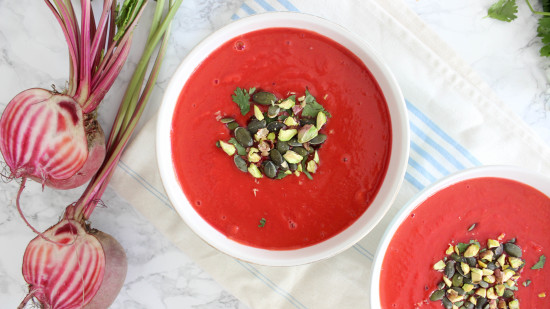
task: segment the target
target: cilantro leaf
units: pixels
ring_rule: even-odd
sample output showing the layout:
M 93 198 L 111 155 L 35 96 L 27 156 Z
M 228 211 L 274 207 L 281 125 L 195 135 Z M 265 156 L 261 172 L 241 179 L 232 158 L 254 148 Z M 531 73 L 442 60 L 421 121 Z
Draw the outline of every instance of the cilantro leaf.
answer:
M 247 114 L 250 110 L 250 94 L 245 90 L 247 89 L 242 89 L 239 87 L 237 87 L 232 96 L 233 102 L 235 102 L 239 107 L 243 116 Z
M 331 117 L 331 114 L 327 111 L 326 111 L 322 105 L 318 103 L 313 95 L 306 89 L 305 92 L 305 104 L 306 104 L 302 111 L 302 116 L 305 117 L 316 117 L 319 112 L 321 112 L 325 113 L 327 117 Z
M 546 257 L 543 255 L 541 255 L 538 262 L 532 267 L 530 268 L 534 270 L 541 269 L 544 267 L 546 261 Z
M 265 226 L 266 222 L 266 219 L 265 218 L 261 218 L 260 220 L 260 224 L 257 226 L 261 228 Z
M 543 47 L 540 50 L 540 55 L 545 57 L 549 57 L 550 55 L 550 17 L 546 16 L 545 16 L 539 19 L 539 25 L 537 29 L 538 35 L 538 37 L 541 37 L 541 42 L 543 43 Z
M 500 0 L 493 4 L 488 10 L 488 17 L 502 21 L 509 22 L 517 18 L 518 7 L 515 0 Z

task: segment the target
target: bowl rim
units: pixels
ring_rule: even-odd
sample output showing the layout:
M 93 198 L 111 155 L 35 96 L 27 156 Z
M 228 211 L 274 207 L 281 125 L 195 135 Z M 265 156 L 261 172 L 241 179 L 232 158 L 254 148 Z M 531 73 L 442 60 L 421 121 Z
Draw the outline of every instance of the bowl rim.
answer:
M 388 247 L 395 233 L 409 214 L 427 199 L 436 193 L 464 180 L 488 177 L 513 180 L 530 186 L 545 194 L 550 198 L 550 178 L 534 171 L 517 166 L 505 165 L 484 165 L 465 169 L 451 174 L 437 181 L 426 187 L 414 195 L 398 212 L 392 219 L 386 228 L 379 242 L 375 252 L 371 268 L 370 285 L 370 304 L 371 308 L 381 308 L 380 297 L 380 288 L 379 284 L 382 264 Z
M 409 142 L 410 138 L 408 116 L 405 101 L 395 78 L 372 47 L 364 42 L 357 35 L 337 24 L 317 16 L 295 12 L 269 12 L 246 17 L 232 22 L 209 35 L 193 48 L 180 64 L 173 75 L 165 91 L 157 117 L 156 147 L 158 167 L 163 185 L 173 207 L 193 232 L 213 247 L 235 258 L 257 264 L 275 266 L 292 266 L 305 264 L 329 258 L 349 248 L 359 241 L 377 225 L 393 203 L 404 179 L 409 153 Z M 377 81 L 386 99 L 392 124 L 392 143 L 389 163 L 384 180 L 375 198 L 369 207 L 350 227 L 336 235 L 318 244 L 293 250 L 269 250 L 246 246 L 231 240 L 206 223 L 195 211 L 186 198 L 174 172 L 172 164 L 170 135 L 173 111 L 182 88 L 196 66 L 200 63 L 219 45 L 242 34 L 261 29 L 278 27 L 306 29 L 328 37 L 344 46 L 363 61 Z M 367 215 L 373 218 L 368 220 Z

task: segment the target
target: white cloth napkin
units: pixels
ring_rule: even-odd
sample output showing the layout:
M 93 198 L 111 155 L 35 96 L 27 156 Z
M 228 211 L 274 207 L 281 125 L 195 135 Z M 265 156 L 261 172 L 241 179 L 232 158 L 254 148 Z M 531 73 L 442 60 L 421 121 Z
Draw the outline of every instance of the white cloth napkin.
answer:
M 405 181 L 392 208 L 374 231 L 350 249 L 328 260 L 297 267 L 266 267 L 243 262 L 216 251 L 196 236 L 183 222 L 172 208 L 160 181 L 154 152 L 144 152 L 155 138 L 155 119 L 148 122 L 128 148 L 111 183 L 115 190 L 154 224 L 170 239 L 228 290 L 252 308 L 369 308 L 369 281 L 373 256 L 380 238 L 393 215 L 416 193 L 431 183 L 453 172 L 477 165 L 498 164 L 514 165 L 545 173 L 550 173 L 550 149 L 517 117 L 509 111 L 479 77 L 400 0 L 351 0 L 347 1 L 315 0 L 249 0 L 233 16 L 233 20 L 264 11 L 298 11 L 321 16 L 338 23 L 359 35 L 379 53 L 394 73 L 403 91 L 409 112 L 411 132 L 411 152 Z

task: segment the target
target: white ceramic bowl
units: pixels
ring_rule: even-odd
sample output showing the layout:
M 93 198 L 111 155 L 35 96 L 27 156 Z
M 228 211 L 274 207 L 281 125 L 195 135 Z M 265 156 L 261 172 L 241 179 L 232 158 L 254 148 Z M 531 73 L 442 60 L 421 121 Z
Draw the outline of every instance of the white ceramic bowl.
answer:
M 409 148 L 409 131 L 407 114 L 404 100 L 400 90 L 393 76 L 371 47 L 362 42 L 360 38 L 336 24 L 320 18 L 299 13 L 276 12 L 257 15 L 238 20 L 213 33 L 194 48 L 179 66 L 166 90 L 158 116 L 157 137 L 157 156 L 161 177 L 167 193 L 174 207 L 189 227 L 207 243 L 233 257 L 258 264 L 282 266 L 305 264 L 330 257 L 350 247 L 366 235 L 381 219 L 391 205 L 402 182 L 407 164 Z M 242 34 L 261 29 L 281 26 L 310 30 L 333 39 L 346 47 L 363 61 L 378 82 L 386 99 L 392 123 L 392 148 L 389 165 L 385 179 L 376 197 L 366 212 L 348 228 L 339 234 L 319 244 L 296 250 L 266 250 L 243 245 L 229 239 L 204 221 L 187 200 L 178 182 L 172 165 L 170 132 L 172 116 L 180 93 L 186 81 L 200 63 L 214 50 L 228 40 Z
M 550 197 L 550 179 L 545 176 L 516 167 L 508 166 L 482 166 L 461 171 L 451 175 L 431 185 L 420 192 L 403 207 L 400 211 L 393 219 L 387 228 L 381 240 L 374 256 L 370 286 L 370 294 L 371 308 L 381 308 L 380 295 L 380 285 L 381 269 L 386 253 L 388 247 L 395 233 L 406 218 L 420 205 L 430 197 L 436 193 L 452 185 L 465 180 L 486 177 L 493 177 L 513 180 L 530 186 L 536 189 Z

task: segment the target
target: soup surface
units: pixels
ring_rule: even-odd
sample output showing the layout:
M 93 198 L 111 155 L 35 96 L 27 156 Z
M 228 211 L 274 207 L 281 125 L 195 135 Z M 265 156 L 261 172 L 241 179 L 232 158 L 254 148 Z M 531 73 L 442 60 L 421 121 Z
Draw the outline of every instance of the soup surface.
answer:
M 383 262 L 380 283 L 380 293 L 382 308 L 443 308 L 440 301 L 432 302 L 428 298 L 442 279 L 442 274 L 432 269 L 433 265 L 444 257 L 449 244 L 468 242 L 472 239 L 478 240 L 482 247 L 486 247 L 488 239 L 496 239 L 501 234 L 505 233 L 504 242 L 516 237 L 518 246 L 522 248 L 525 265 L 518 281 L 519 289 L 515 294 L 522 308 L 547 308 L 550 295 L 550 264 L 539 270 L 530 269 L 539 261 L 540 255 L 550 255 L 550 198 L 532 187 L 510 180 L 498 178 L 480 178 L 461 182 L 440 191 L 429 198 L 414 210 L 398 229 L 389 246 Z M 475 222 L 475 228 L 468 232 L 468 228 Z M 522 284 L 528 280 L 532 281 L 527 287 Z M 539 297 L 540 293 L 546 293 L 547 297 Z
M 210 224 L 226 236 L 238 242 L 260 248 L 284 250 L 309 246 L 320 242 L 341 232 L 366 211 L 377 193 L 386 174 L 391 148 L 391 122 L 385 99 L 377 83 L 367 68 L 356 56 L 339 44 L 321 35 L 305 30 L 286 28 L 272 28 L 251 32 L 229 40 L 211 54 L 195 71 L 182 89 L 173 117 L 172 132 L 173 163 L 183 191 L 197 212 Z M 231 96 L 237 87 L 258 89 L 271 92 L 281 98 L 294 91 L 297 97 L 304 96 L 306 87 L 332 115 L 321 131 L 329 137 L 319 150 L 320 164 L 312 179 L 291 175 L 279 180 L 264 178 L 256 179 L 236 168 L 232 158 L 215 146 L 216 141 L 230 139 L 230 131 L 217 119 L 228 116 L 234 118 L 243 127 L 250 115 L 242 116 Z

